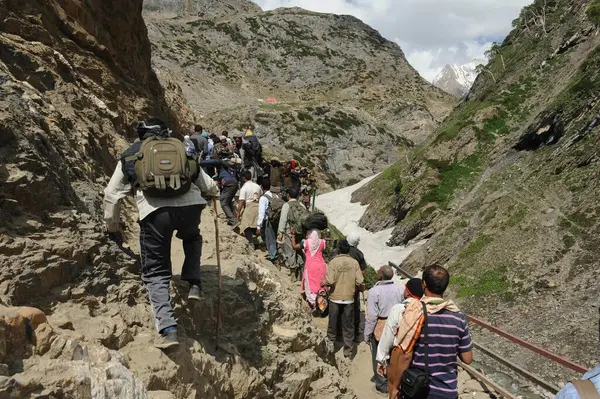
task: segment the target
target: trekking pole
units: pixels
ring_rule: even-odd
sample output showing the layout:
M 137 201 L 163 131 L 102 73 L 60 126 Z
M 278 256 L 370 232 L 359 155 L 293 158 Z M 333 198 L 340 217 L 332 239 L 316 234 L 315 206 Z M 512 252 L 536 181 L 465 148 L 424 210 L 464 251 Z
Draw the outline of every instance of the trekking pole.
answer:
M 215 337 L 215 341 L 216 349 L 218 349 L 220 333 L 221 325 L 222 324 L 221 317 L 222 295 L 222 279 L 221 272 L 220 249 L 219 236 L 218 215 L 216 197 L 213 197 L 212 199 L 214 214 L 215 235 L 216 251 L 217 264 L 218 274 L 218 290 L 217 313 L 216 332 Z

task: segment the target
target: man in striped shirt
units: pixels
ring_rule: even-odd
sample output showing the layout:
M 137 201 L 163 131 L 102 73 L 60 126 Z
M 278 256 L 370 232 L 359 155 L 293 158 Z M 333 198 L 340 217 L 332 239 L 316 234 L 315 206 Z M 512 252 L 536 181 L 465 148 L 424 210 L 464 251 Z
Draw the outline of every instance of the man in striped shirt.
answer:
M 472 342 L 465 315 L 451 301 L 443 299 L 443 295 L 449 283 L 449 274 L 446 269 L 438 265 L 431 265 L 424 270 L 422 278 L 425 295 L 422 300 L 427 303 L 428 315 L 428 328 L 429 342 L 427 359 L 425 359 L 423 341 L 424 335 L 422 330 L 420 338 L 416 345 L 413 358 L 412 367 L 424 370 L 426 360 L 428 365 L 429 381 L 429 398 L 450 399 L 456 399 L 458 395 L 457 382 L 458 378 L 457 363 L 459 358 L 468 365 L 473 361 L 472 348 Z

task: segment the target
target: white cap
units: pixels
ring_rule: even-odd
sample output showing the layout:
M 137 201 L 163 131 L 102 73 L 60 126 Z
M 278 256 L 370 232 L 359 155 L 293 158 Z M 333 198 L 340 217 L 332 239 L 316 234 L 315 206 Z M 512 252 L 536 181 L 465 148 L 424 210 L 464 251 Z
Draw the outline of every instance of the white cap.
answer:
M 359 245 L 360 241 L 360 236 L 357 232 L 353 232 L 349 234 L 348 234 L 346 238 L 350 246 L 356 247 Z

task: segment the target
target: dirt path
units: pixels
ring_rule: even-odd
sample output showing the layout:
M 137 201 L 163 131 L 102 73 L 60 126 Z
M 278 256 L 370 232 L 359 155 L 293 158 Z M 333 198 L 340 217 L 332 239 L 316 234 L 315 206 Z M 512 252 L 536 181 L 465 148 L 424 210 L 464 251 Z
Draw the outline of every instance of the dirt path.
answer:
M 370 347 L 365 343 L 361 343 L 358 348 L 356 356 L 351 363 L 342 359 L 341 348 L 336 355 L 344 367 L 349 386 L 358 399 L 380 399 L 386 396 L 376 392 L 373 383 L 369 381 L 372 375 Z M 236 264 L 240 257 L 251 256 L 259 259 L 265 256 L 260 250 L 248 255 L 241 253 L 247 249 L 230 229 L 220 220 L 219 227 L 221 239 L 222 265 L 223 273 L 228 274 L 236 270 Z M 207 208 L 202 212 L 201 231 L 203 238 L 203 246 L 202 265 L 216 265 L 215 231 L 213 211 Z M 181 241 L 174 237 L 172 245 L 173 274 L 179 274 L 184 260 L 184 254 Z M 299 283 L 291 283 L 286 271 L 276 271 L 281 283 L 286 285 L 291 295 L 295 295 L 299 290 Z M 323 331 L 327 331 L 327 319 L 313 319 L 315 326 Z M 239 250 L 231 246 L 230 241 L 238 243 Z M 225 253 L 229 250 L 234 250 L 234 253 Z
M 266 252 L 258 251 L 249 252 L 245 244 L 245 239 L 231 230 L 221 218 L 219 222 L 222 275 L 234 277 L 241 263 L 250 259 L 268 267 L 270 273 L 276 276 L 277 283 L 281 289 L 288 293 L 291 302 L 296 301 L 299 294 L 299 284 L 290 280 L 288 273 L 285 269 L 280 271 L 264 259 Z M 356 355 L 351 361 L 344 358 L 340 344 L 335 355 L 340 375 L 345 379 L 355 398 L 364 399 L 381 399 L 387 396 L 376 391 L 374 384 L 371 379 L 373 375 L 371 353 L 370 348 L 367 343 L 363 342 L 358 345 Z M 214 216 L 212 209 L 207 208 L 202 212 L 201 231 L 203 238 L 202 270 L 206 273 L 206 284 L 216 284 L 215 278 L 216 254 Z M 174 238 L 172 242 L 172 258 L 174 275 L 180 274 L 184 258 L 182 243 L 179 239 Z M 318 329 L 325 332 L 327 328 L 328 319 L 312 318 L 312 324 Z M 461 373 L 461 386 L 469 379 L 465 374 Z M 207 286 L 206 291 L 214 292 L 216 288 Z M 477 397 L 487 399 L 487 394 Z M 306 313 L 310 311 L 306 305 Z M 364 303 L 363 305 L 363 319 L 364 317 Z

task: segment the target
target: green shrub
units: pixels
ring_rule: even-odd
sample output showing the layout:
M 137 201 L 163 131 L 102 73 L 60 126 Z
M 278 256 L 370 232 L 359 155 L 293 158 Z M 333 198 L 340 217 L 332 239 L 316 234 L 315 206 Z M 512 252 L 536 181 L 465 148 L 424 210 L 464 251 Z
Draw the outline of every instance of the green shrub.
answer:
M 425 194 L 420 202 L 417 206 L 419 208 L 430 203 L 437 203 L 442 209 L 446 209 L 454 197 L 455 191 L 477 178 L 482 166 L 482 160 L 479 153 L 475 153 L 458 162 L 451 163 L 446 161 L 431 160 L 427 160 L 429 165 L 438 170 L 440 183 L 435 185 L 430 186 L 429 191 Z
M 368 290 L 372 288 L 378 281 L 378 276 L 377 272 L 373 267 L 369 266 L 368 266 L 366 270 L 364 272 L 364 282 L 366 290 Z
M 503 294 L 507 299 L 511 285 L 506 276 L 508 269 L 505 265 L 503 265 L 491 270 L 488 270 L 477 276 L 451 276 L 451 284 L 457 287 L 458 298 L 472 296 L 485 296 L 493 294 Z
M 588 19 L 597 25 L 600 25 L 600 0 L 592 0 L 588 5 L 586 12 Z

